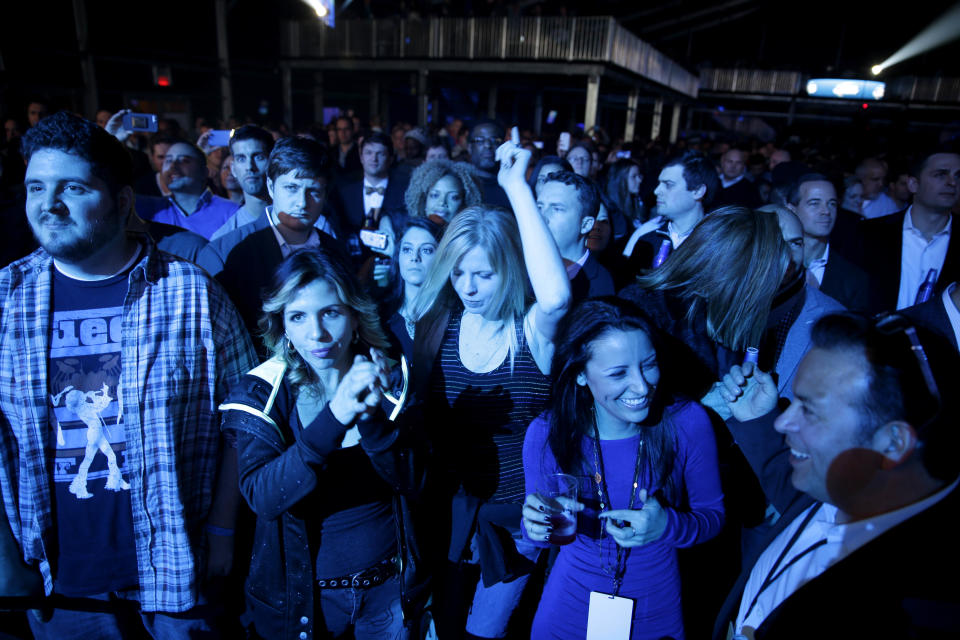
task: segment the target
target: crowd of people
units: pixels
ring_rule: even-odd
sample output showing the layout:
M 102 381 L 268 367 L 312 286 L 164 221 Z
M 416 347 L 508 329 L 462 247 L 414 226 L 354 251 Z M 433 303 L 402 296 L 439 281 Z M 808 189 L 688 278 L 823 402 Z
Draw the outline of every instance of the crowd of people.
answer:
M 147 139 L 122 124 L 129 111 L 47 115 L 37 102 L 25 131 L 8 128 L 3 160 L 5 243 L 0 280 L 0 608 L 14 638 L 571 638 L 943 638 L 960 634 L 960 592 L 949 570 L 959 560 L 947 524 L 960 499 L 956 387 L 960 330 L 960 249 L 951 229 L 960 196 L 960 154 L 947 146 L 859 157 L 814 146 L 685 140 L 675 145 L 611 140 L 601 129 L 544 140 L 491 119 L 388 129 L 346 113 L 324 126 L 293 132 L 237 122 L 225 146 L 210 146 L 218 133 L 202 122 L 189 138 L 174 120 Z

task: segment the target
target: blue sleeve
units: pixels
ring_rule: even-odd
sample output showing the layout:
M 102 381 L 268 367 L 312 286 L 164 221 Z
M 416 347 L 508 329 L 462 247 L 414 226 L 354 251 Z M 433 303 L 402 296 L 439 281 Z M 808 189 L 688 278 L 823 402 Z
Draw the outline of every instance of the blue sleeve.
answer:
M 525 495 L 536 493 L 538 486 L 544 486 L 546 477 L 561 472 L 547 442 L 547 436 L 549 428 L 548 414 L 544 413 L 533 420 L 526 431 L 522 454 L 525 479 Z M 549 543 L 533 541 L 528 538 L 525 528 L 521 522 L 521 529 L 525 539 L 538 547 L 547 548 L 551 546 Z
M 687 494 L 689 509 L 681 511 L 670 507 L 664 507 L 667 514 L 667 527 L 659 540 L 677 547 L 689 547 L 708 540 L 718 534 L 722 528 L 725 520 L 722 491 L 720 481 L 716 443 L 712 428 L 705 411 L 699 404 L 690 403 L 683 406 L 673 416 L 676 426 L 678 440 L 677 467 L 674 473 L 682 473 L 683 481 Z

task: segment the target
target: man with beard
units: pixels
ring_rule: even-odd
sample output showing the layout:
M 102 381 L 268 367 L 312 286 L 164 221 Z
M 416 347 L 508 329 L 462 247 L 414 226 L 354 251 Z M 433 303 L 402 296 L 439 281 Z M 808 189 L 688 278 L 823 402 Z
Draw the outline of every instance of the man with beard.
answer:
M 266 185 L 266 171 L 268 159 L 274 145 L 273 137 L 269 132 L 255 125 L 244 125 L 234 131 L 229 144 L 233 160 L 231 171 L 243 193 L 243 200 L 237 212 L 212 234 L 210 239 L 214 240 L 240 227 L 253 222 L 260 218 L 271 201 Z
M 207 185 L 208 175 L 206 156 L 196 145 L 182 140 L 170 146 L 164 159 L 163 177 L 170 194 L 166 199 L 151 199 L 138 203 L 138 213 L 145 219 L 174 225 L 194 232 L 209 240 L 213 233 L 237 212 L 238 206 L 231 201 L 213 194 Z
M 232 560 L 234 522 L 239 498 L 235 450 L 222 441 L 216 409 L 228 387 L 255 361 L 252 346 L 223 290 L 193 264 L 157 250 L 149 236 L 125 230 L 134 207 L 131 160 L 120 142 L 92 123 L 64 111 L 39 122 L 23 139 L 27 217 L 41 249 L 0 271 L 0 477 L 8 535 L 27 571 L 40 575 L 46 595 L 58 594 L 58 606 L 28 617 L 35 638 L 136 638 L 144 633 L 181 636 L 214 632 L 216 609 L 205 598 L 205 576 L 228 574 Z

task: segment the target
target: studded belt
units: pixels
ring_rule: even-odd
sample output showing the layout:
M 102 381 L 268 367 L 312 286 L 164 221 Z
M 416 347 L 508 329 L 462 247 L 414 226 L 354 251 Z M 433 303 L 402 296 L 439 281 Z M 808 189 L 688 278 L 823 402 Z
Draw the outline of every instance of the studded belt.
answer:
M 368 589 L 382 584 L 398 572 L 395 556 L 382 561 L 374 566 L 358 572 L 344 576 L 328 579 L 319 579 L 317 583 L 318 587 L 330 589 L 353 588 Z

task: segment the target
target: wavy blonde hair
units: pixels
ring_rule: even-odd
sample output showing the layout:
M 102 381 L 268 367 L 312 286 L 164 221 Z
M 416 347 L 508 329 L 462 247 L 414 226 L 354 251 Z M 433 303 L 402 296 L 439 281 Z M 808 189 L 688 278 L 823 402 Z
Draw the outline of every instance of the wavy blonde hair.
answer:
M 491 304 L 495 317 L 509 325 L 511 365 L 517 348 L 514 323 L 523 317 L 532 299 L 529 287 L 518 227 L 514 216 L 502 208 L 480 205 L 464 208 L 451 220 L 441 240 L 435 258 L 413 305 L 413 319 L 420 320 L 436 305 L 455 308 L 462 304 L 451 282 L 451 274 L 466 254 L 475 248 L 481 248 L 486 254 L 493 270 L 499 275 L 501 282 L 498 294 Z
M 674 290 L 688 305 L 688 319 L 692 319 L 701 309 L 706 312 L 707 326 L 711 337 L 730 349 L 742 350 L 749 346 L 757 346 L 766 328 L 767 318 L 777 291 L 790 265 L 789 251 L 780 231 L 777 217 L 742 207 L 731 206 L 718 209 L 699 222 L 688 237 L 660 267 L 637 279 L 640 287 L 657 290 Z
M 315 372 L 290 345 L 285 335 L 284 310 L 302 288 L 318 280 L 326 281 L 336 292 L 338 300 L 348 308 L 357 325 L 358 342 L 351 345 L 352 355 L 365 355 L 368 347 L 386 350 L 390 344 L 380 324 L 376 304 L 361 288 L 347 265 L 337 257 L 318 249 L 305 249 L 293 253 L 276 268 L 271 289 L 265 295 L 262 315 L 258 322 L 264 343 L 270 353 L 282 359 L 287 365 L 287 377 L 295 386 L 306 388 L 318 393 L 323 391 L 320 381 Z
M 471 164 L 441 159 L 425 162 L 413 171 L 405 196 L 405 203 L 408 214 L 412 217 L 426 217 L 426 202 L 428 193 L 435 183 L 444 177 L 449 176 L 454 178 L 460 183 L 464 193 L 464 208 L 481 204 L 483 197 L 475 178 L 476 170 Z

